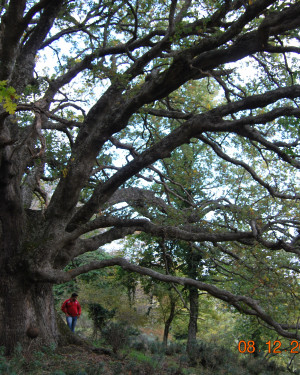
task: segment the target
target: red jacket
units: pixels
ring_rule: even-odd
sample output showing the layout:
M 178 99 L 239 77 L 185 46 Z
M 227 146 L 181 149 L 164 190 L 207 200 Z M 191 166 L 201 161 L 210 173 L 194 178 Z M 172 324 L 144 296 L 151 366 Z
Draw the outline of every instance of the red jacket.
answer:
M 73 301 L 71 299 L 67 299 L 62 305 L 61 309 L 64 313 L 73 317 L 78 316 L 80 316 L 81 312 L 81 307 L 78 301 L 77 300 Z

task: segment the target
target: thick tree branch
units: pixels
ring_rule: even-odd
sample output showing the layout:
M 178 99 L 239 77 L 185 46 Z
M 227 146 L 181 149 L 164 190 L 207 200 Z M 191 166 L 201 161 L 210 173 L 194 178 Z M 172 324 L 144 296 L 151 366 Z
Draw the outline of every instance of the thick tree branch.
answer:
M 59 186 L 49 205 L 49 215 L 52 216 L 51 211 L 57 209 L 56 215 L 65 216 L 73 211 L 81 186 L 86 182 L 92 163 L 103 144 L 113 133 L 122 129 L 127 123 L 132 113 L 139 109 L 143 104 L 151 102 L 164 96 L 178 87 L 187 80 L 196 76 L 206 76 L 195 71 L 193 67 L 198 67 L 197 59 L 190 69 L 186 69 L 186 57 L 182 57 L 182 60 L 175 60 L 169 69 L 160 75 L 157 80 L 151 80 L 143 85 L 137 95 L 132 99 L 126 99 L 132 96 L 130 92 L 126 92 L 126 98 L 119 94 L 127 84 L 118 82 L 117 86 L 113 85 L 91 110 L 87 118 L 78 138 L 79 152 L 72 156 L 74 163 L 70 163 L 68 176 L 60 182 Z M 201 57 L 201 69 L 211 69 L 222 63 L 233 61 L 260 50 L 261 46 L 257 40 L 255 33 L 251 33 L 237 42 L 226 50 L 218 50 Z M 169 41 L 167 35 L 163 39 L 141 57 L 133 63 L 126 73 L 131 79 L 140 74 L 147 63 L 162 51 Z M 268 92 L 262 100 L 272 102 L 282 97 L 297 97 L 297 86 L 292 92 L 291 87 L 272 94 L 272 97 Z M 255 98 L 239 103 L 233 107 L 235 111 L 242 110 L 252 105 L 254 107 L 254 99 L 261 99 L 262 95 Z M 217 112 L 223 116 L 232 112 L 233 108 L 227 106 Z M 79 159 L 85 161 L 84 171 L 74 167 Z M 112 113 L 118 113 L 114 120 L 104 124 L 103 119 L 112 117 Z M 182 144 L 190 139 L 193 132 L 190 132 L 191 136 L 182 138 Z M 162 152 L 159 157 L 166 157 L 173 148 L 170 148 L 166 155 Z M 150 164 L 158 158 L 154 158 L 149 162 L 145 162 L 144 167 Z M 62 193 L 72 189 L 71 193 L 63 197 Z M 259 107 L 266 106 L 261 102 L 255 104 Z M 99 123 L 103 125 L 99 128 L 94 125 Z M 118 108 L 111 102 L 112 97 Z M 106 113 L 109 106 L 112 112 Z M 91 150 L 89 154 L 85 153 L 87 149 Z M 179 143 L 175 143 L 174 148 L 178 147 Z M 108 198 L 104 192 L 103 197 Z M 60 206 L 63 201 L 65 206 Z M 136 169 L 132 175 L 138 172 Z
M 35 58 L 38 51 L 46 36 L 50 30 L 59 11 L 64 1 L 65 0 L 53 0 L 45 2 L 44 6 L 45 6 L 37 24 L 30 35 L 24 46 L 21 47 L 16 63 L 18 69 L 16 69 L 14 73 L 12 78 L 14 83 L 20 92 L 21 92 L 28 83 L 29 80 L 32 79 L 32 74 L 35 64 Z
M 128 271 L 138 273 L 142 275 L 151 277 L 164 282 L 169 282 L 179 284 L 185 286 L 192 286 L 200 290 L 205 291 L 214 297 L 234 306 L 239 311 L 251 315 L 257 316 L 284 337 L 296 339 L 300 339 L 300 335 L 287 331 L 259 306 L 259 302 L 249 297 L 239 295 L 235 295 L 227 291 L 205 283 L 192 279 L 162 274 L 147 268 L 132 264 L 125 259 L 121 258 L 113 258 L 105 260 L 92 262 L 67 272 L 54 270 L 37 270 L 33 271 L 32 276 L 36 281 L 46 281 L 54 283 L 60 282 L 61 283 L 69 281 L 78 276 L 89 271 L 117 265 Z
M 276 146 L 262 137 L 259 132 L 252 129 L 248 124 L 265 123 L 283 115 L 294 115 L 299 116 L 299 110 L 289 107 L 276 109 L 261 115 L 243 118 L 233 121 L 223 121 L 219 116 L 233 113 L 233 109 L 236 111 L 264 106 L 272 103 L 282 98 L 296 98 L 300 93 L 300 85 L 276 90 L 249 98 L 214 109 L 204 114 L 196 115 L 191 118 L 152 147 L 138 156 L 132 161 L 122 168 L 112 177 L 105 183 L 95 189 L 92 197 L 86 205 L 80 209 L 72 221 L 83 220 L 88 220 L 114 192 L 117 188 L 129 178 L 155 162 L 157 160 L 169 157 L 172 150 L 181 145 L 188 142 L 192 137 L 196 137 L 203 132 L 220 131 L 226 132 L 231 131 L 257 141 L 261 143 L 271 150 L 276 152 L 283 160 L 288 162 L 292 165 L 299 165 L 297 161 L 283 152 Z
M 84 233 L 98 228 L 111 227 L 119 227 L 128 228 L 133 227 L 135 231 L 143 231 L 152 235 L 165 238 L 186 240 L 187 241 L 196 241 L 198 242 L 209 241 L 213 243 L 227 241 L 247 241 L 252 240 L 255 238 L 252 232 L 234 232 L 208 231 L 206 226 L 202 227 L 201 224 L 197 225 L 173 226 L 170 225 L 156 224 L 147 219 L 122 219 L 111 216 L 100 216 L 100 217 L 77 229 L 71 233 L 65 235 L 64 240 L 67 243 L 74 240 Z M 98 248 L 96 241 L 94 250 Z

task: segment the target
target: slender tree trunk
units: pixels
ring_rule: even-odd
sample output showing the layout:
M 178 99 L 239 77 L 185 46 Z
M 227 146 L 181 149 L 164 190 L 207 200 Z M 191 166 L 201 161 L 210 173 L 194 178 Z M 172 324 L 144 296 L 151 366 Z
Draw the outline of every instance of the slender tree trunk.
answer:
M 191 360 L 193 357 L 194 351 L 196 343 L 197 327 L 198 316 L 199 312 L 198 293 L 198 289 L 190 286 L 189 291 L 190 313 L 189 320 L 188 333 L 187 348 L 187 352 Z
M 174 299 L 170 295 L 170 313 L 168 318 L 165 323 L 164 329 L 163 340 L 163 344 L 166 348 L 167 347 L 168 341 L 168 337 L 171 325 L 173 320 L 175 316 L 175 311 L 176 303 Z

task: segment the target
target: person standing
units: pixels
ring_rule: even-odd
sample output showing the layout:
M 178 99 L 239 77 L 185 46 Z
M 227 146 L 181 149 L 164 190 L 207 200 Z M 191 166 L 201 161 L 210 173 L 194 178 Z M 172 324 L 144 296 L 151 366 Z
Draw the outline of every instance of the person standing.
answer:
M 77 321 L 78 318 L 81 314 L 81 307 L 78 301 L 77 300 L 78 295 L 77 293 L 73 293 L 70 298 L 63 302 L 61 309 L 66 315 L 66 320 L 68 325 L 70 329 L 73 333 L 75 332 L 75 328 Z

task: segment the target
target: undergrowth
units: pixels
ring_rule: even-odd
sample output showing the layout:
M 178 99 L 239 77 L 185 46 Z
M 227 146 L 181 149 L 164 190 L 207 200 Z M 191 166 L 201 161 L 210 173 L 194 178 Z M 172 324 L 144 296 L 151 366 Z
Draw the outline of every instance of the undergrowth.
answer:
M 241 359 L 237 354 L 227 348 L 210 345 L 199 342 L 195 345 L 193 353 L 194 359 L 193 365 L 191 365 L 191 352 L 188 357 L 183 343 L 173 342 L 166 349 L 159 341 L 151 342 L 140 350 L 135 349 L 134 340 L 130 346 L 124 347 L 111 356 L 97 355 L 72 346 L 63 350 L 53 347 L 43 347 L 40 351 L 28 352 L 19 346 L 11 357 L 5 357 L 3 348 L 0 348 L 0 375 L 7 375 L 103 375 L 192 375 L 271 375 L 276 374 L 280 375 L 291 374 L 285 368 L 277 366 L 275 362 L 267 361 L 263 358 L 255 358 L 250 355 Z M 300 371 L 294 370 L 293 375 L 300 374 Z

